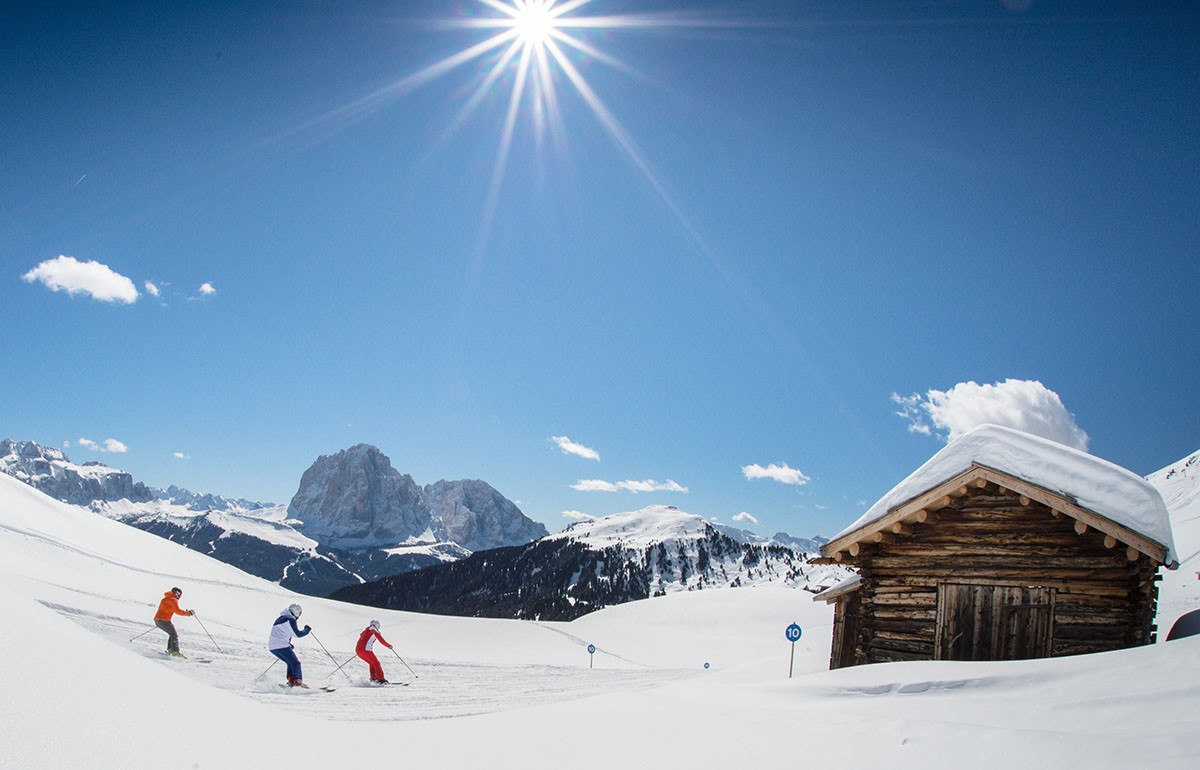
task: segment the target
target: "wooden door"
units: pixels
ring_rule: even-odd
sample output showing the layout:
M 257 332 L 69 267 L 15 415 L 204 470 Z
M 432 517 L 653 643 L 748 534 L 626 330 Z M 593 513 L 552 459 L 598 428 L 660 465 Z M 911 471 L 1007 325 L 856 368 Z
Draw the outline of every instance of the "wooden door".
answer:
M 861 626 L 860 619 L 860 593 L 855 591 L 836 600 L 830 670 L 859 664 L 857 650 Z
M 1010 660 L 1049 657 L 1051 653 L 1054 589 L 1037 586 L 1003 585 L 974 585 L 945 583 L 939 585 L 935 658 L 945 660 Z

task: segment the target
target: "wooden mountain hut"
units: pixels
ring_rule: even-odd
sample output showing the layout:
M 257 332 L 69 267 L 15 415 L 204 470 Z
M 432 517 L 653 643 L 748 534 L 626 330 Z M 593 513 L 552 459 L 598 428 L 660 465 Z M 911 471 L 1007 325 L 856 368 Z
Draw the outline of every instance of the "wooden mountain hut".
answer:
M 836 605 L 830 668 L 869 663 L 910 660 L 1001 660 L 1053 657 L 1118 649 L 1154 642 L 1158 568 L 1177 568 L 1167 510 L 1159 492 L 1138 475 L 1081 451 L 1007 428 L 984 425 L 952 442 L 822 548 L 822 558 L 855 567 L 858 574 L 814 597 Z

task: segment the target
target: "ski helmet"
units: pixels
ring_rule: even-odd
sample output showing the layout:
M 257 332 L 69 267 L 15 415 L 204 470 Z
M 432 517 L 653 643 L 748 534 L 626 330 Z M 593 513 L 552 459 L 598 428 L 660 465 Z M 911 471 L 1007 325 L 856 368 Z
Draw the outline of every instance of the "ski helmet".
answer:
M 293 617 L 297 618 L 302 614 L 302 609 L 300 605 L 295 603 L 289 606 L 287 610 Z
M 182 591 L 181 589 L 177 587 L 172 587 L 171 591 L 176 597 L 180 597 L 182 595 Z
M 369 622 L 369 627 L 377 631 L 379 630 L 380 626 L 380 621 L 374 619 Z

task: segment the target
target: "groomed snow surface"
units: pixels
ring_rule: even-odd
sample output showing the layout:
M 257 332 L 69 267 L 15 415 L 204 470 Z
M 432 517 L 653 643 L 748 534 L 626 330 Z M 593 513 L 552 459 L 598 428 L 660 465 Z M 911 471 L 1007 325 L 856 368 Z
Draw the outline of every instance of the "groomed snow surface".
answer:
M 84 510 L 58 503 L 10 477 L 0 476 L 0 651 L 5 679 L 0 697 L 0 768 L 336 768 L 340 767 L 497 768 L 697 768 L 842 766 L 904 768 L 1190 767 L 1200 749 L 1200 637 L 1115 653 L 1045 661 L 888 664 L 827 672 L 832 610 L 806 592 L 775 586 L 684 593 L 611 608 L 567 624 L 465 619 L 374 610 L 296 595 L 192 551 Z M 288 690 L 264 643 L 272 619 L 295 600 L 316 633 L 296 643 L 309 683 L 338 685 L 336 693 Z M 375 616 L 407 665 L 377 646 L 388 676 L 411 687 L 365 687 L 366 666 L 352 660 L 348 679 L 333 666 L 351 657 L 357 634 Z M 189 661 L 170 660 L 160 652 L 166 636 L 150 625 L 157 600 L 174 584 L 184 588 L 183 604 L 199 614 L 175 620 Z M 783 630 L 794 621 L 805 630 L 795 647 L 794 678 L 787 677 L 791 649 Z M 1184 558 L 1196 551 L 1176 530 Z

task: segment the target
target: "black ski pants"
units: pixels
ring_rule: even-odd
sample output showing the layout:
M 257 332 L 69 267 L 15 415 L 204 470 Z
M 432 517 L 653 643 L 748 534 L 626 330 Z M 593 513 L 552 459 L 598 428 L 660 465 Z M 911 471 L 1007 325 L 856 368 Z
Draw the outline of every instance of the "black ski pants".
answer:
M 176 630 L 172 622 L 168 620 L 155 620 L 156 626 L 168 634 L 167 647 L 168 652 L 179 652 L 178 635 Z

